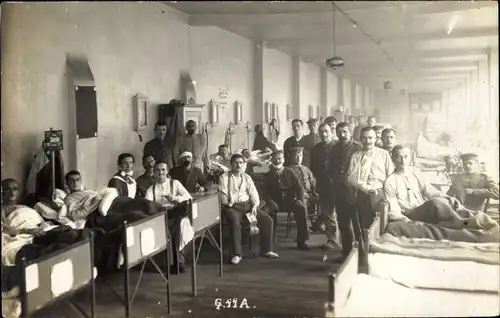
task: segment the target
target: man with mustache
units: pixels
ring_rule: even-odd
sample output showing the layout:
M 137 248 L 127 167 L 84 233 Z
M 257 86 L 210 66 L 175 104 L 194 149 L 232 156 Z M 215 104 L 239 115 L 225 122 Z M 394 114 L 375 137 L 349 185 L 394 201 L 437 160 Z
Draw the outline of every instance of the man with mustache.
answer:
M 350 197 L 356 206 L 356 211 L 352 219 L 353 227 L 358 242 L 362 242 L 362 229 L 368 229 L 373 222 L 375 214 L 383 197 L 383 184 L 386 179 L 394 170 L 394 166 L 390 154 L 385 150 L 375 147 L 376 137 L 376 133 L 372 127 L 366 127 L 361 130 L 361 142 L 364 148 L 352 154 L 348 166 L 346 176 L 347 184 L 355 190 L 354 196 Z M 362 243 L 359 250 L 361 254 L 363 251 Z
M 177 180 L 184 186 L 187 191 L 191 193 L 207 191 L 209 186 L 209 183 L 202 171 L 197 167 L 192 164 L 193 158 L 192 154 L 186 151 L 182 153 L 179 157 L 180 163 L 181 161 L 181 166 L 175 167 L 170 170 L 169 173 L 172 179 Z
M 191 120 L 186 121 L 186 134 L 177 140 L 176 144 L 174 148 L 174 154 L 175 166 L 179 166 L 180 164 L 178 157 L 181 153 L 187 151 L 191 153 L 193 158 L 193 165 L 201 169 L 202 171 L 209 170 L 210 166 L 207 151 L 207 142 L 206 137 L 204 133 L 196 133 L 197 127 L 196 121 Z
M 146 193 L 147 189 L 155 183 L 154 174 L 154 168 L 155 160 L 154 156 L 150 154 L 146 154 L 143 158 L 143 166 L 145 170 L 144 174 L 143 174 L 136 179 L 137 187 L 137 197 L 141 197 L 144 198 Z
M 356 206 L 354 202 L 354 190 L 347 182 L 346 175 L 348 168 L 349 160 L 352 154 L 362 149 L 362 145 L 352 139 L 349 124 L 345 122 L 340 122 L 336 128 L 336 133 L 339 140 L 336 144 L 332 146 L 328 162 L 328 172 L 332 185 L 332 199 L 336 214 L 342 243 L 342 257 L 337 261 L 342 261 L 351 251 L 354 234 L 352 230 L 352 223 L 351 219 L 356 210 Z
M 295 215 L 297 227 L 297 244 L 299 249 L 303 250 L 307 250 L 308 246 L 306 242 L 309 238 L 309 230 L 307 224 L 307 201 L 304 189 L 294 172 L 289 168 L 283 166 L 285 159 L 282 149 L 273 153 L 271 161 L 272 163 L 271 170 L 267 172 L 264 178 L 264 187 L 263 196 L 270 213 L 276 213 L 279 211 L 290 211 Z
M 464 172 L 454 177 L 452 184 L 447 194 L 456 197 L 461 202 L 465 208 L 475 211 L 484 211 L 486 200 L 489 199 L 499 200 L 499 186 L 491 177 L 484 173 L 480 173 L 480 163 L 476 154 L 471 153 L 462 154 L 461 156 Z

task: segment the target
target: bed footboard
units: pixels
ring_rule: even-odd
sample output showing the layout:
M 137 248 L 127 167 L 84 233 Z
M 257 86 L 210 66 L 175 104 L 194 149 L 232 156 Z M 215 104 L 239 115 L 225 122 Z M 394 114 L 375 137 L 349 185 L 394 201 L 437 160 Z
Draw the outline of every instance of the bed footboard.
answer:
M 335 309 L 344 307 L 347 302 L 352 287 L 358 274 L 359 255 L 357 242 L 355 243 L 353 248 L 344 262 L 336 273 L 329 273 L 329 280 L 328 303 L 327 302 L 325 317 L 335 317 Z
M 26 261 L 24 258 L 20 263 L 22 276 L 20 287 L 21 317 L 28 317 L 34 314 L 39 310 L 59 300 L 66 299 L 90 284 L 91 301 L 90 316 L 77 305 L 69 302 L 71 308 L 86 316 L 95 317 L 95 278 L 93 236 L 91 232 L 88 238 L 65 248 L 32 261 Z
M 361 255 L 361 265 L 368 270 L 367 265 L 368 267 L 368 257 L 369 251 L 371 244 L 375 241 L 380 237 L 381 229 L 381 220 L 380 213 L 377 212 L 375 216 L 374 220 L 371 226 L 367 229 L 362 229 L 363 241 L 363 255 Z

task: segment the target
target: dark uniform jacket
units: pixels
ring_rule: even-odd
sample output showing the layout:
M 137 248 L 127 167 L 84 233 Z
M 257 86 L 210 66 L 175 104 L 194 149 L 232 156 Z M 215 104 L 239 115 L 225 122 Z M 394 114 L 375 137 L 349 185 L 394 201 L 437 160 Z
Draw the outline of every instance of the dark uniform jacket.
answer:
M 283 165 L 287 166 L 290 165 L 290 154 L 291 156 L 290 150 L 293 148 L 299 147 L 303 147 L 304 148 L 303 153 L 303 160 L 302 164 L 308 167 L 310 166 L 310 150 L 313 146 L 310 146 L 310 142 L 309 138 L 306 137 L 308 136 L 304 136 L 299 140 L 296 139 L 295 136 L 291 136 L 285 140 L 283 147 L 283 149 L 285 160 L 285 164 Z
M 195 166 L 193 166 L 187 170 L 183 167 L 178 167 L 172 168 L 169 172 L 171 178 L 179 181 L 185 187 L 187 191 L 191 193 L 195 193 L 198 185 L 202 186 L 207 190 L 209 183 L 205 176 L 201 170 L 201 169 Z
M 332 141 L 326 144 L 320 143 L 316 144 L 311 150 L 311 160 L 310 167 L 313 174 L 316 180 L 317 186 L 317 191 L 319 194 L 328 195 L 330 194 L 332 189 L 331 185 L 331 181 L 330 177 L 328 173 L 329 167 L 329 160 L 331 149 L 335 145 L 335 141 Z
M 344 198 L 355 195 L 352 188 L 347 185 L 345 173 L 347 173 L 349 160 L 353 153 L 362 149 L 362 145 L 357 142 L 351 140 L 348 144 L 345 144 L 338 142 L 333 146 L 330 152 L 328 173 L 331 179 L 332 185 L 332 195 L 335 200 Z
M 273 201 L 279 206 L 286 202 L 290 202 L 294 200 L 304 201 L 304 190 L 299 180 L 295 174 L 291 169 L 284 167 L 282 172 L 279 174 L 274 168 L 267 172 L 264 179 L 264 186 L 263 197 L 266 202 Z
M 478 173 L 468 174 L 464 173 L 455 176 L 452 182 L 452 185 L 448 191 L 448 195 L 456 197 L 463 204 L 465 208 L 475 211 L 484 211 L 486 200 L 489 198 L 497 200 L 499 199 L 499 187 L 497 183 L 492 180 L 489 176 L 483 173 Z M 473 195 L 466 195 L 464 190 L 467 189 L 473 189 Z
M 154 176 L 150 176 L 147 172 L 140 176 L 136 179 L 137 187 L 137 192 L 136 196 L 139 197 L 145 197 L 147 189 L 156 183 L 155 182 Z

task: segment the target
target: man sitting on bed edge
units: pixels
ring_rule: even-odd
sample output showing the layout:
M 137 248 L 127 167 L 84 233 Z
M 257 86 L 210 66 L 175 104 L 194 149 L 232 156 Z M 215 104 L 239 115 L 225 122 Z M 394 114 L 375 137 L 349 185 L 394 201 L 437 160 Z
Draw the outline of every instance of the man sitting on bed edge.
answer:
M 467 227 L 467 223 L 464 223 L 465 218 L 469 218 L 478 212 L 469 210 L 463 207 L 457 199 L 439 191 L 435 188 L 423 178 L 419 171 L 409 166 L 410 158 L 410 150 L 402 145 L 396 145 L 392 151 L 392 159 L 395 166 L 395 170 L 392 174 L 388 176 L 384 184 L 384 189 L 385 195 L 390 207 L 389 220 L 394 221 L 419 222 L 442 225 L 447 227 L 456 228 L 462 228 Z
M 156 161 L 154 167 L 154 172 L 156 183 L 146 191 L 146 199 L 162 206 L 168 210 L 168 223 L 169 229 L 172 239 L 172 243 L 178 253 L 173 253 L 173 264 L 170 269 L 171 273 L 175 274 L 178 272 L 183 273 L 187 271 L 183 250 L 194 237 L 194 232 L 187 215 L 187 201 L 193 198 L 179 180 L 172 179 L 168 177 L 168 167 L 166 162 L 162 161 Z M 179 267 L 175 266 L 178 262 Z

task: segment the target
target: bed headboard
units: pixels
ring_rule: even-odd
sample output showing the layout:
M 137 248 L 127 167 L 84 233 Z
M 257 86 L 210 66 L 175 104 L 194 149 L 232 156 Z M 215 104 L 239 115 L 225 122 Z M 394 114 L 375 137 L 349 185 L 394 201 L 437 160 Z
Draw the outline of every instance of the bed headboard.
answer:
M 151 216 L 133 223 L 125 223 L 124 226 L 124 248 L 123 250 L 125 262 L 128 268 L 132 268 L 140 262 L 144 260 L 145 257 L 153 255 L 164 250 L 168 247 L 169 241 L 168 223 L 166 213 L 162 212 Z
M 84 240 L 33 261 L 22 261 L 21 266 L 22 278 L 20 286 L 20 291 L 22 312 L 22 316 L 25 317 L 50 304 L 62 297 L 68 296 L 94 279 L 93 252 L 93 240 L 91 232 L 89 237 Z

